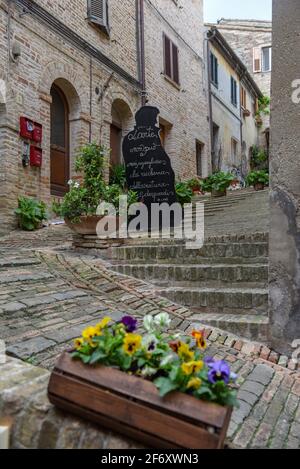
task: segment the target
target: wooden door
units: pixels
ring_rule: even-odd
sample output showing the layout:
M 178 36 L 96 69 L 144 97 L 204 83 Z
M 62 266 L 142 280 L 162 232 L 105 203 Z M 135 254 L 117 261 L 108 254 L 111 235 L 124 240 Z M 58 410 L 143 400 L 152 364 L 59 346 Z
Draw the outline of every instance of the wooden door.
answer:
M 121 164 L 121 152 L 122 134 L 122 130 L 117 126 L 113 124 L 111 126 L 110 137 L 111 157 L 110 162 L 111 166 L 116 166 Z
M 51 110 L 51 140 L 50 169 L 51 195 L 62 196 L 68 191 L 68 182 L 70 177 L 69 162 L 69 127 L 68 116 L 69 114 L 67 102 L 65 97 L 61 90 L 54 85 L 51 90 L 52 101 Z

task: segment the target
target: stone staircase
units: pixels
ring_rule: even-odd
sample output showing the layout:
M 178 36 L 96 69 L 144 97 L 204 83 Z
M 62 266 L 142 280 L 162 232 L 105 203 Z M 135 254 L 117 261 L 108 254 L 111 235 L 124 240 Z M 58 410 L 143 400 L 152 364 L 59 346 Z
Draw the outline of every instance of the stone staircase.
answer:
M 263 341 L 267 340 L 268 321 L 268 191 L 257 193 L 247 190 L 229 194 L 227 198 L 215 199 L 204 197 L 197 199 L 205 203 L 205 227 L 206 241 L 201 249 L 187 250 L 184 240 L 169 239 L 169 240 L 144 238 L 127 241 L 125 246 L 110 248 L 109 253 L 111 268 L 116 272 L 143 280 L 152 284 L 157 295 L 167 298 L 173 302 L 190 308 L 194 313 L 195 322 L 214 326 L 250 339 Z

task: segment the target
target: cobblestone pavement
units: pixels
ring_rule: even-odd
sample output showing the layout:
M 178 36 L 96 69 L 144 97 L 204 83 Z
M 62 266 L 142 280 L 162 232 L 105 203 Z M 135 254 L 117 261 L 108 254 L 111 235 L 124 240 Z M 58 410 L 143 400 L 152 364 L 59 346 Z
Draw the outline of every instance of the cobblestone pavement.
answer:
M 42 429 L 54 425 L 53 415 L 61 419 L 61 414 L 46 411 L 45 391 L 49 373 L 46 369 L 51 370 L 59 354 L 71 345 L 73 338 L 77 337 L 85 326 L 95 323 L 101 316 L 109 314 L 116 320 L 126 312 L 141 317 L 148 313 L 155 314 L 162 311 L 168 311 L 172 317 L 172 328 L 189 332 L 194 327 L 202 327 L 193 317 L 193 313 L 188 309 L 156 296 L 148 284 L 111 271 L 105 262 L 74 253 L 69 247 L 70 233 L 63 227 L 49 228 L 32 236 L 15 234 L 0 240 L 0 336 L 7 344 L 7 353 L 16 358 L 3 365 L 0 375 L 0 405 L 9 412 L 12 395 L 15 402 L 26 399 L 26 407 L 30 408 L 30 419 L 23 420 L 21 432 L 28 439 L 15 441 L 15 446 L 28 447 L 32 444 L 46 446 Z M 238 376 L 241 387 L 239 392 L 240 408 L 234 411 L 227 442 L 234 447 L 300 448 L 300 374 L 292 361 L 273 352 L 263 345 L 249 342 L 215 329 L 206 330 L 209 346 L 207 354 L 228 360 Z M 29 443 L 28 436 L 35 411 L 41 434 L 35 436 L 34 443 Z M 68 446 L 72 443 L 63 442 L 56 437 L 50 445 L 56 447 Z M 94 446 L 88 438 L 84 443 L 78 439 L 73 444 L 82 447 Z M 16 368 L 16 374 L 8 372 L 10 363 Z M 32 392 L 28 394 L 23 390 L 26 385 Z M 70 418 L 63 418 L 67 425 L 71 425 Z M 74 420 L 72 424 L 78 429 L 79 422 Z M 93 429 L 94 442 L 99 441 L 96 436 Z M 43 371 L 31 365 L 38 365 Z M 19 359 L 27 363 L 22 365 Z

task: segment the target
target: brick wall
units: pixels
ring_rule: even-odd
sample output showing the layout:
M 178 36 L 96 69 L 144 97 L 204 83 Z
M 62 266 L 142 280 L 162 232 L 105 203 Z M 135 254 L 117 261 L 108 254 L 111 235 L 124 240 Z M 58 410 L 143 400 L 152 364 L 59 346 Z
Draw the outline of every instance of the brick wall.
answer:
M 137 42 L 136 35 L 136 5 L 134 0 L 109 0 L 111 33 L 109 38 L 96 27 L 87 22 L 86 0 L 66 1 L 37 0 L 37 4 L 56 17 L 89 43 L 107 56 L 132 77 L 133 82 L 127 81 L 116 72 L 102 98 L 95 92 L 96 86 L 101 90 L 113 72 L 94 58 L 91 63 L 90 55 L 76 46 L 31 13 L 20 16 L 21 8 L 6 0 L 0 0 L 0 76 L 7 86 L 7 105 L 0 108 L 0 149 L 1 175 L 0 204 L 0 234 L 15 225 L 13 210 L 16 206 L 18 194 L 26 194 L 50 202 L 50 130 L 51 88 L 54 82 L 65 94 L 69 107 L 71 176 L 77 149 L 89 140 L 90 126 L 92 139 L 110 146 L 110 125 L 112 121 L 112 104 L 116 103 L 121 116 L 124 135 L 132 126 L 134 121 L 133 116 L 142 101 L 140 91 L 135 84 L 138 80 Z M 177 175 L 183 178 L 196 175 L 196 139 L 204 143 L 203 164 L 204 173 L 207 173 L 207 156 L 209 152 L 209 134 L 207 118 L 207 100 L 202 45 L 202 0 L 181 2 L 182 10 L 172 0 L 145 0 L 145 28 L 147 87 L 149 104 L 160 107 L 162 118 L 171 125 L 166 145 Z M 43 168 L 22 167 L 22 141 L 19 137 L 19 119 L 21 114 L 43 124 Z M 167 31 L 178 45 L 180 52 L 180 66 L 181 88 L 177 89 L 162 77 L 163 61 L 162 32 Z M 11 44 L 15 42 L 21 46 L 21 56 L 17 62 L 7 60 L 9 39 Z M 168 1 L 168 8 L 163 8 Z

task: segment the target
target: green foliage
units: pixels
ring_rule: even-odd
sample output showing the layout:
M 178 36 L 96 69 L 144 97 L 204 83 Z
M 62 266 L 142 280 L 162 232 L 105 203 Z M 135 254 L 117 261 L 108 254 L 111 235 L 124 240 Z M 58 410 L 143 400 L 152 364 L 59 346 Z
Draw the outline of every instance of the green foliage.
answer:
M 46 208 L 46 204 L 41 201 L 26 197 L 19 197 L 18 202 L 18 208 L 14 211 L 17 216 L 20 228 L 26 231 L 32 231 L 36 230 L 40 228 L 43 221 L 48 219 Z
M 188 394 L 196 398 L 224 405 L 232 406 L 237 405 L 235 385 L 236 376 L 231 371 L 229 365 L 225 361 L 205 360 L 204 355 L 206 344 L 203 332 L 194 330 L 191 336 L 173 335 L 166 332 L 170 329 L 171 317 L 166 313 L 162 313 L 156 316 L 145 315 L 142 326 L 146 332 L 143 336 L 135 332 L 139 326 L 138 322 L 134 317 L 126 316 L 119 322 L 115 322 L 110 318 L 105 318 L 94 327 L 89 327 L 82 332 L 82 337 L 75 340 L 75 351 L 72 355 L 73 359 L 81 360 L 86 365 L 91 365 L 99 364 L 110 367 L 115 367 L 124 372 L 152 381 L 158 389 L 162 397 L 173 391 L 177 391 Z
M 259 99 L 259 102 L 257 116 L 261 116 L 261 114 L 268 115 L 270 115 L 270 97 L 266 95 L 263 96 L 263 97 Z
M 252 150 L 251 162 L 250 162 L 252 170 L 261 169 L 265 169 L 268 165 L 268 156 L 266 151 L 262 148 L 255 146 L 254 146 Z
M 196 190 L 200 191 L 201 189 L 201 180 L 197 178 L 193 178 L 188 181 L 187 182 L 188 187 L 192 190 Z
M 217 172 L 207 177 L 202 183 L 202 190 L 205 192 L 211 192 L 216 191 L 221 192 L 226 191 L 226 190 L 231 184 L 234 179 L 234 178 L 233 174 L 221 172 Z
M 184 182 L 178 182 L 175 187 L 176 189 L 176 194 L 178 203 L 182 205 L 191 203 L 193 195 L 193 192 L 188 183 Z
M 249 173 L 246 179 L 246 182 L 248 186 L 253 186 L 257 184 L 261 184 L 265 185 L 265 186 L 269 184 L 269 176 L 268 172 L 264 170 L 259 170 L 261 171 L 253 171 Z
M 117 185 L 123 189 L 124 190 L 126 186 L 126 173 L 125 166 L 123 165 L 115 165 L 117 166 L 112 166 L 111 168 L 110 185 Z
M 51 209 L 59 216 L 68 219 L 74 223 L 79 222 L 81 216 L 95 215 L 99 204 L 104 201 L 113 204 L 118 211 L 119 205 L 119 200 L 120 196 L 125 194 L 124 188 L 119 184 L 106 185 L 104 177 L 104 172 L 109 154 L 109 151 L 104 146 L 94 143 L 86 145 L 82 148 L 76 162 L 75 166 L 76 172 L 82 173 L 83 177 L 83 182 L 69 181 L 70 190 L 65 196 L 61 203 L 54 202 Z M 132 191 L 127 192 L 128 200 L 129 205 L 137 202 L 137 194 Z

